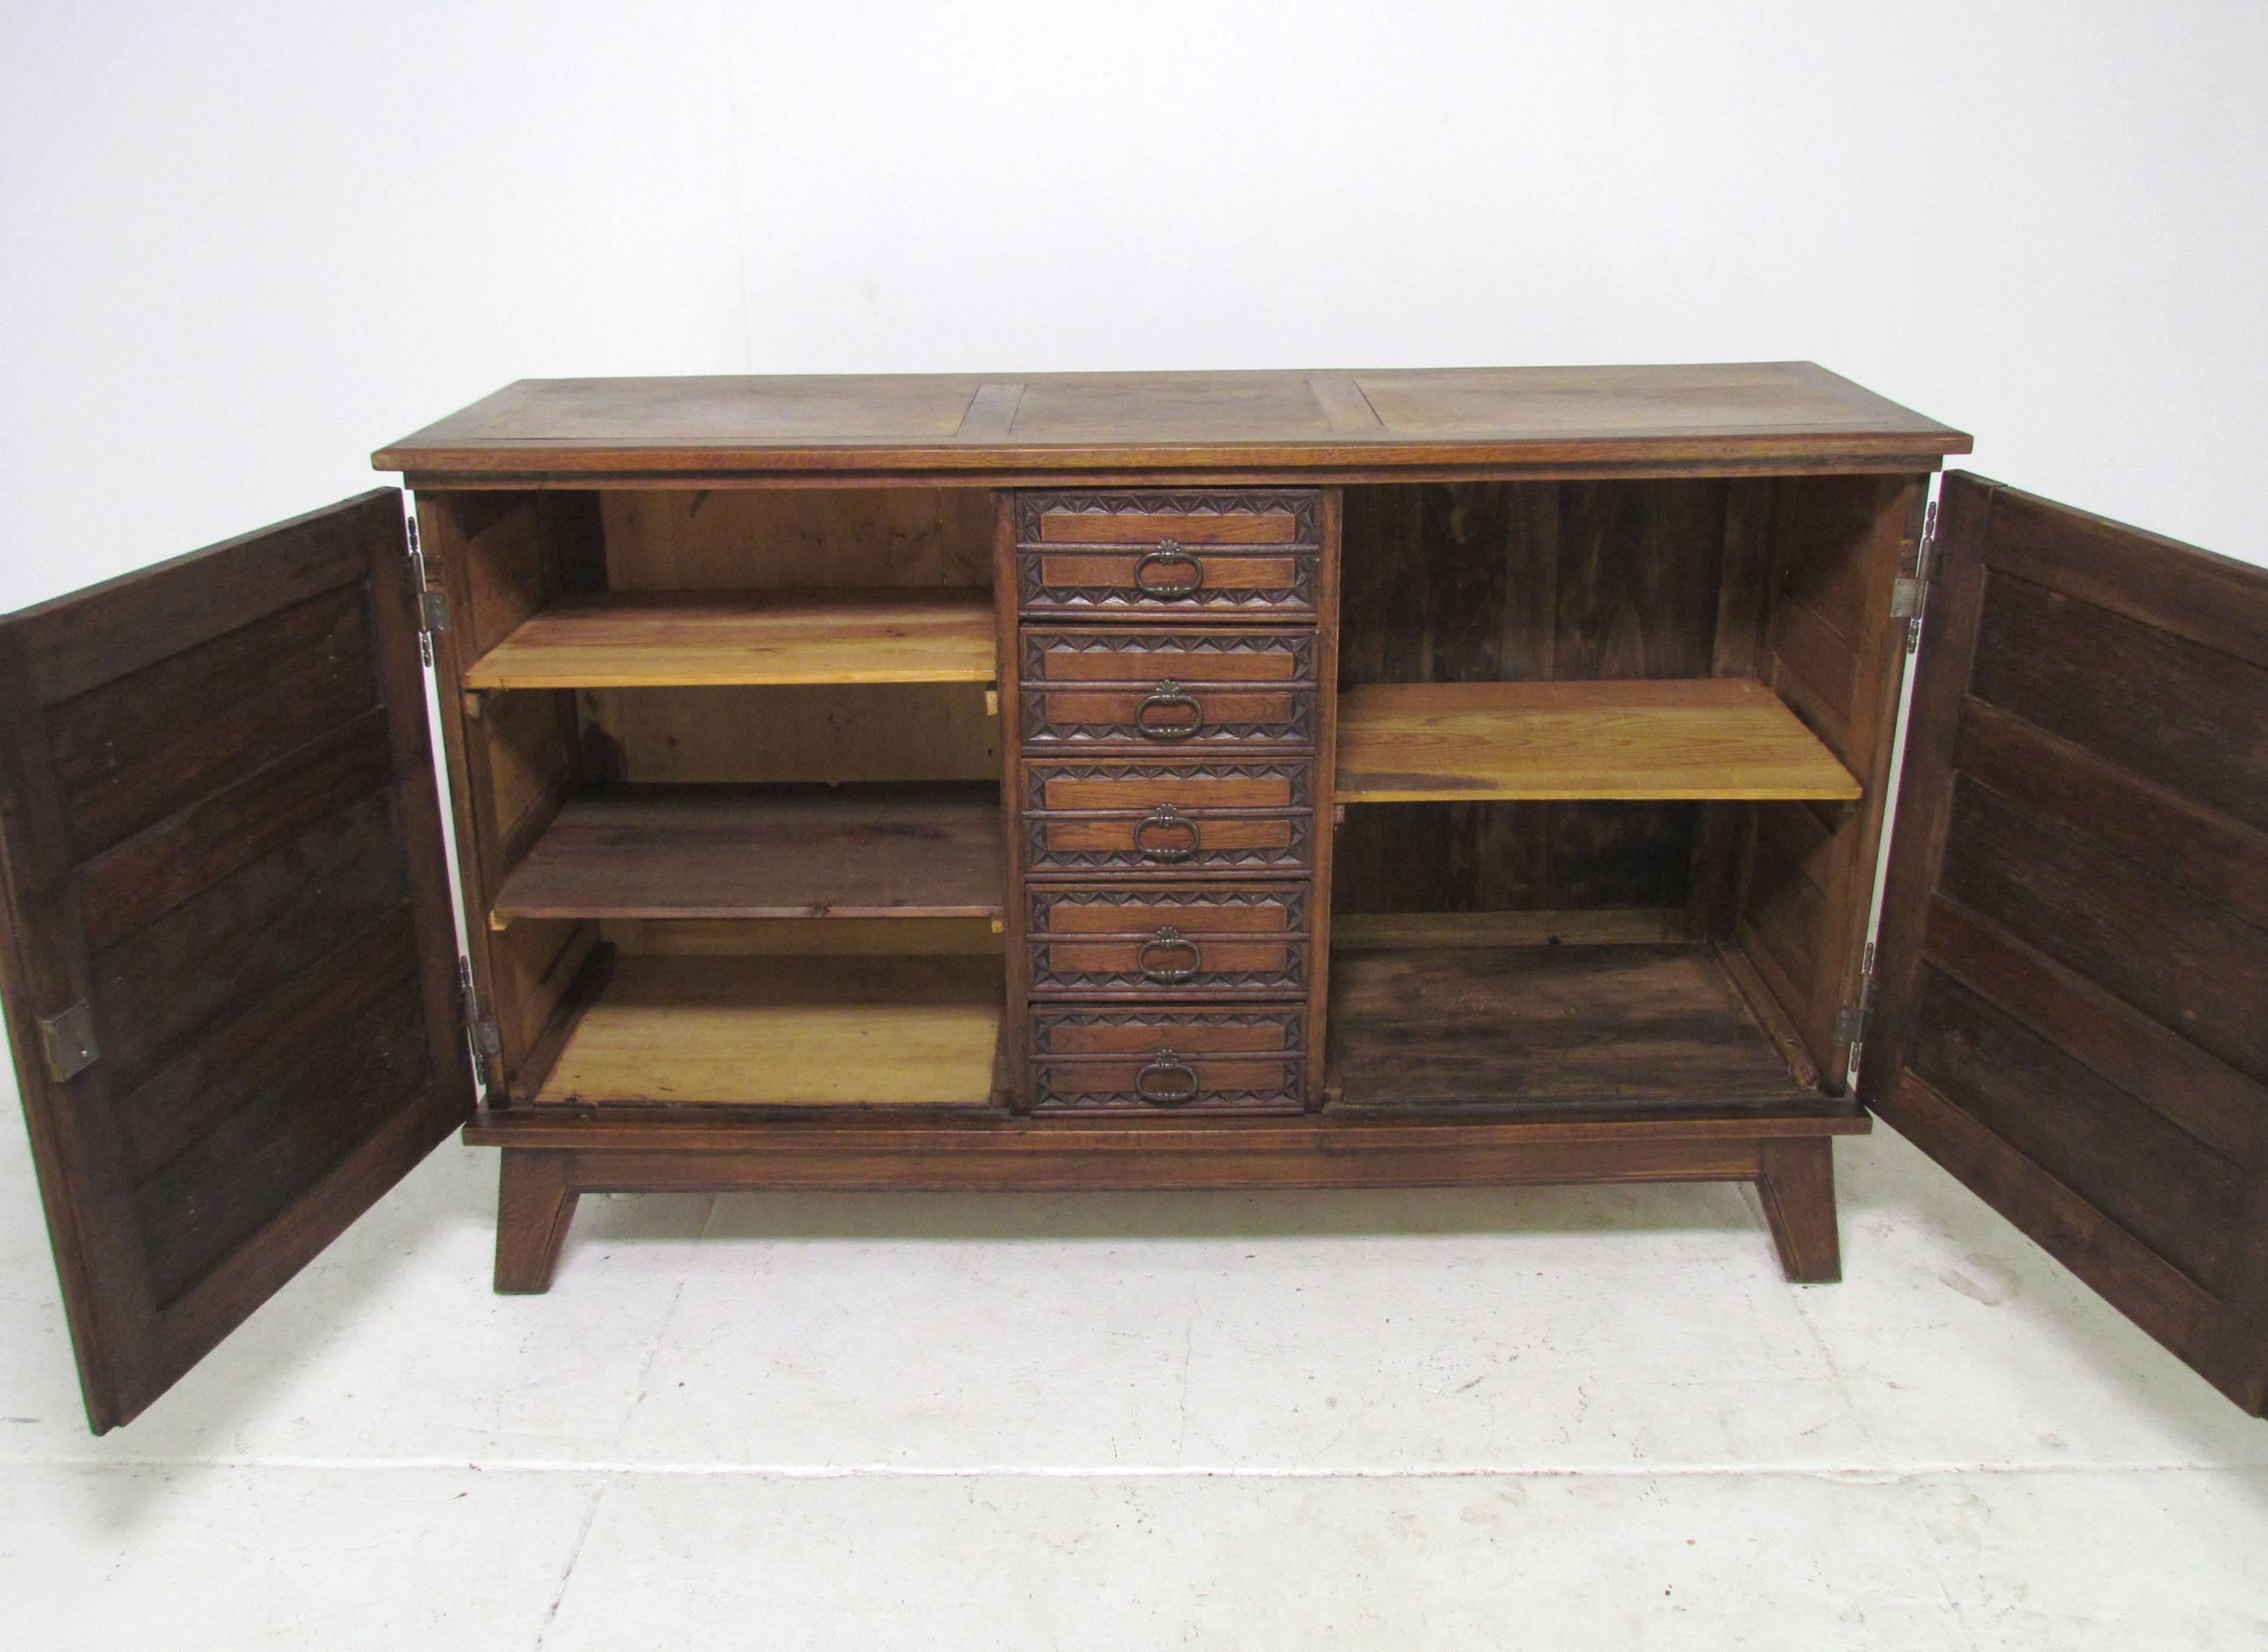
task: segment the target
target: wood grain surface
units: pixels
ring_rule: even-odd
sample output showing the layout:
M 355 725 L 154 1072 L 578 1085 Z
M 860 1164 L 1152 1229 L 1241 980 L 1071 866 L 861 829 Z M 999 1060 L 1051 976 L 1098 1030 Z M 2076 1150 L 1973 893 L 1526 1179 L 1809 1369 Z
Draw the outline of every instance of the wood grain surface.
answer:
M 493 907 L 494 918 L 987 918 L 1002 914 L 1000 829 L 996 788 L 979 782 L 930 785 L 611 787 L 571 799 L 504 883 Z
M 983 683 L 996 676 L 990 593 L 979 589 L 927 591 L 618 591 L 569 597 L 534 613 L 467 671 L 465 685 L 474 689 L 904 683 Z
M 1947 483 L 1944 569 L 1932 590 L 1881 932 L 1881 1004 L 1860 1071 L 1860 1097 L 2120 1309 L 2252 1413 L 2268 1412 L 2268 1021 L 2261 1015 L 2268 949 L 2268 573 L 1965 475 Z
M 998 960 L 975 958 L 714 958 L 621 957 L 601 996 L 584 1012 L 534 1102 L 538 1105 L 613 1102 L 786 1106 L 983 1106 L 990 1104 L 1004 998 Z
M 137 1413 L 269 1297 L 473 1111 L 475 1095 L 456 1004 L 456 948 L 398 494 L 387 489 L 33 609 L 0 624 L 0 974 L 21 1092 L 91 1424 L 99 1432 Z M 38 1025 L 77 1003 L 93 1054 L 81 1070 L 60 1071 L 43 1048 Z
M 1969 438 L 1807 362 L 1654 366 L 1011 375 L 908 375 L 523 380 L 377 452 L 374 465 L 428 479 L 536 473 L 939 474 L 1013 471 L 1308 468 L 1602 461 L 1624 464 L 1874 459 L 1933 469 L 1944 454 L 1970 451 Z
M 1350 690 L 1340 702 L 1336 799 L 1343 804 L 1449 800 L 1855 798 L 1859 786 L 1768 687 L 1748 679 L 1704 679 L 1682 681 L 1581 681 L 1380 685 Z
M 1796 1083 L 1706 944 L 1605 944 L 1351 950 L 1334 960 L 1328 1080 L 1351 1109 L 1642 1107 L 1660 1112 L 1767 1106 L 1815 1112 L 1848 1110 Z

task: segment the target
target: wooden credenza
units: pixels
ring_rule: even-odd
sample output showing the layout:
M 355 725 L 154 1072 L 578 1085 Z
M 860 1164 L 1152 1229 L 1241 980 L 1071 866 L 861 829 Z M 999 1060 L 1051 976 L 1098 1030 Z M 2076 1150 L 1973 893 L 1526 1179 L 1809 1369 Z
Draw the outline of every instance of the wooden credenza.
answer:
M 634 1189 L 1305 1187 L 1697 1178 L 1754 1183 L 1790 1279 L 1838 1277 L 1831 1145 L 1881 1112 L 2254 1412 L 2268 1379 L 2268 1046 L 2258 1010 L 2268 959 L 2268 577 L 1968 477 L 1933 475 L 1969 439 L 1806 363 L 1683 368 L 522 382 L 379 453 L 416 496 L 387 489 L 13 617 L 0 632 L 8 1019 L 92 1423 L 129 1420 L 450 1132 L 502 1150 L 497 1288 L 547 1289 L 579 1192 Z M 1903 689 L 1926 606 L 1930 618 L 1879 942 L 1869 941 Z

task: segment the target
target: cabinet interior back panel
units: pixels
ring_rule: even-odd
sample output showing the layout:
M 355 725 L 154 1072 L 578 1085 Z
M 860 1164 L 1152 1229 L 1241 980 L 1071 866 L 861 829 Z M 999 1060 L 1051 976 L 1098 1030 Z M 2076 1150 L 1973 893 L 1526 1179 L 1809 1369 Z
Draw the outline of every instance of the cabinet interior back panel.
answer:
M 1419 483 L 1350 487 L 1344 496 L 1340 687 L 1386 683 L 1696 678 L 1712 676 L 1727 540 L 1770 510 L 1770 481 L 1704 479 L 1631 482 Z M 1689 803 L 1393 804 L 1351 808 L 1336 834 L 1335 901 L 1343 912 L 1495 910 L 1685 904 L 1690 888 L 1698 807 Z

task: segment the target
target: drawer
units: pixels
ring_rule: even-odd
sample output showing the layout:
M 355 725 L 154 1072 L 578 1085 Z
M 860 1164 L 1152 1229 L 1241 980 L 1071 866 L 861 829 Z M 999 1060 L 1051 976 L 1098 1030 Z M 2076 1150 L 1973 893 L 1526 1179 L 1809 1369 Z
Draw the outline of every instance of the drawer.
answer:
M 1021 673 L 1025 686 L 1151 683 L 1163 677 L 1198 685 L 1280 687 L 1314 683 L 1314 634 L 1312 630 L 1239 628 L 1181 628 L 1173 629 L 1049 628 L 1026 627 L 1020 634 Z
M 1027 749 L 1182 747 L 1232 742 L 1241 745 L 1312 746 L 1315 734 L 1314 636 L 1312 631 L 1024 631 L 1022 641 L 1021 727 Z
M 1302 758 L 1262 761 L 1139 762 L 1086 763 L 1035 760 L 1025 763 L 1023 807 L 1027 813 L 1115 811 L 1147 812 L 1163 805 L 1187 811 L 1312 809 L 1312 761 Z
M 1223 1010 L 1143 1007 L 1102 1008 L 1042 1006 L 1033 1011 L 1034 1046 L 1037 1056 L 1057 1058 L 1145 1057 L 1169 1047 L 1182 1054 L 1211 1056 L 1298 1056 L 1303 1049 L 1306 1010 L 1300 1007 Z
M 1310 941 L 1307 929 L 1307 891 L 1300 885 L 1182 889 L 1135 886 L 1032 890 L 1027 895 L 1032 994 L 1036 997 L 1138 994 L 1152 996 L 1302 996 L 1309 978 Z
M 1085 1061 L 1035 1060 L 1034 1066 L 1034 1112 L 1127 1110 L 1149 1112 L 1298 1113 L 1305 1111 L 1305 1061 L 1292 1057 L 1205 1057 L 1163 1048 L 1148 1056 Z
M 1036 874 L 1101 870 L 1195 875 L 1226 871 L 1304 871 L 1313 864 L 1312 763 L 1301 758 L 1276 762 L 1167 764 L 1025 763 L 1022 826 L 1027 870 Z
M 1193 614 L 1314 619 L 1322 540 L 1322 495 L 1314 489 L 1019 494 L 1017 504 L 1019 604 L 1027 614 L 1170 619 Z
M 1304 1110 L 1306 1091 L 1302 1010 L 1205 1010 L 1057 1009 L 1042 1007 L 1035 1010 L 1034 1107 L 1035 1112 L 1087 1111 L 1297 1112 Z

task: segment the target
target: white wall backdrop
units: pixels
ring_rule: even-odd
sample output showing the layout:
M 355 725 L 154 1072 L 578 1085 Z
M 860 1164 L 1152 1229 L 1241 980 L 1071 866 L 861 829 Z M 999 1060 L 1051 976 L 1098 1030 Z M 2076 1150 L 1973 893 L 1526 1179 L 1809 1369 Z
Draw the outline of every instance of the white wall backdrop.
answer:
M 2268 562 L 2268 6 L 2230 0 L 2059 0 L 2051 4 L 858 4 L 844 0 L 471 0 L 74 6 L 5 0 L 0 80 L 0 606 L 32 601 L 362 489 L 372 448 L 518 376 L 622 372 L 1071 369 L 1813 358 L 1977 435 L 1980 471 L 2237 555 Z

